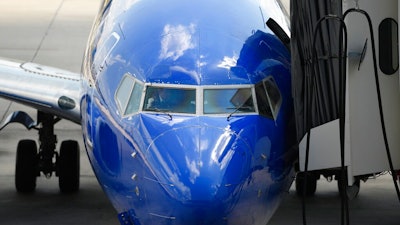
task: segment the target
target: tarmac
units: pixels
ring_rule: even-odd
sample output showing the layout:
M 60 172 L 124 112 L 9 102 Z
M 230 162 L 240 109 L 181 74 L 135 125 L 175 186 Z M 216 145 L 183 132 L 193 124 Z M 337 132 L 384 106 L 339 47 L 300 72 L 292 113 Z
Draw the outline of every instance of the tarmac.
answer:
M 59 192 L 57 177 L 48 178 L 38 177 L 36 193 L 25 195 L 16 193 L 14 185 L 15 155 L 17 143 L 21 139 L 37 139 L 37 132 L 33 130 L 27 131 L 22 125 L 12 124 L 0 132 L 0 224 L 29 225 L 44 225 L 48 224 L 71 225 L 89 224 L 104 225 L 118 225 L 116 212 L 102 191 L 92 171 L 84 149 L 80 126 L 67 121 L 61 121 L 56 126 L 55 131 L 58 137 L 58 145 L 63 140 L 73 139 L 79 141 L 81 148 L 81 187 L 79 193 L 66 195 Z M 0 56 L 3 57 L 29 61 L 79 72 L 86 43 L 93 20 L 99 8 L 101 0 L 0 0 Z M 400 204 L 395 192 L 392 180 L 388 174 L 361 184 L 359 196 L 349 202 L 350 212 L 350 225 L 394 225 L 400 224 Z M 306 199 L 307 225 L 336 225 L 340 224 L 341 207 L 336 182 L 331 182 L 321 179 L 318 183 L 316 195 Z M 282 225 L 303 224 L 301 199 L 296 194 L 293 186 L 284 198 L 283 202 L 268 225 Z M 0 100 L 0 119 L 15 110 L 25 110 L 35 119 L 35 110 L 4 100 Z

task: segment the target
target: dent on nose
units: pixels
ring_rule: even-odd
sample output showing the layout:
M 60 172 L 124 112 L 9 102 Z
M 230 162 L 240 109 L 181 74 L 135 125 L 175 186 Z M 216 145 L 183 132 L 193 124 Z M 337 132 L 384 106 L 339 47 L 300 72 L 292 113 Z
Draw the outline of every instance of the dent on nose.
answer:
M 157 137 L 149 147 L 147 153 L 147 158 L 154 171 L 156 178 L 160 184 L 168 184 L 163 186 L 167 193 L 172 197 L 182 202 L 208 202 L 230 198 L 234 191 L 236 186 L 242 182 L 249 164 L 250 155 L 245 143 L 238 135 L 229 130 L 212 127 L 199 127 L 194 126 L 170 130 Z

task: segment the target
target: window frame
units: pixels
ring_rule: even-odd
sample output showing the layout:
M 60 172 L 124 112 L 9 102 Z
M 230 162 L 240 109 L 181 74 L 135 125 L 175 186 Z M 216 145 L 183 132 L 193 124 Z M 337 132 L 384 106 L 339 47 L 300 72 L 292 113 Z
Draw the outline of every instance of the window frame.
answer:
M 147 91 L 149 87 L 152 88 L 167 89 L 186 90 L 190 90 L 194 91 L 195 95 L 194 103 L 195 109 L 193 113 L 187 112 L 182 112 L 163 110 L 161 108 L 161 112 L 164 112 L 170 114 L 177 114 L 192 115 L 196 115 L 198 114 L 197 109 L 198 93 L 196 86 L 190 85 L 176 85 L 160 84 L 154 85 L 151 83 L 149 84 L 145 84 L 143 91 L 143 95 L 141 101 L 140 111 L 142 112 L 151 113 L 161 113 L 156 110 L 157 109 L 158 108 L 154 108 L 155 110 L 149 110 L 151 109 L 144 106 L 148 105 L 144 102 L 150 98 L 147 96 Z
M 235 115 L 243 115 L 256 114 L 258 111 L 257 105 L 256 103 L 254 85 L 222 85 L 220 86 L 202 86 L 199 92 L 200 92 L 201 98 L 201 102 L 200 111 L 201 115 L 224 116 L 229 115 L 233 113 Z M 205 91 L 208 90 L 233 90 L 235 89 L 250 89 L 251 93 L 251 97 L 253 102 L 253 106 L 254 110 L 250 112 L 235 111 L 231 112 L 210 113 L 207 113 L 203 110 L 205 110 L 204 104 L 205 105 L 204 101 Z M 232 98 L 234 97 L 233 95 Z
M 195 109 L 194 113 L 180 112 L 166 111 L 165 113 L 178 115 L 201 116 L 203 115 L 219 117 L 226 117 L 233 114 L 238 116 L 245 115 L 259 115 L 270 119 L 277 120 L 282 104 L 283 98 L 280 89 L 272 75 L 269 76 L 255 84 L 222 85 L 207 85 L 203 86 L 191 85 L 165 84 L 146 83 L 138 80 L 129 73 L 126 73 L 121 80 L 115 92 L 114 96 L 119 114 L 124 118 L 140 113 L 156 114 L 160 114 L 160 112 L 147 110 L 144 109 L 147 87 L 154 87 L 178 89 L 187 89 L 195 91 Z M 207 90 L 236 89 L 245 89 L 247 88 L 251 89 L 251 97 L 253 102 L 254 110 L 250 112 L 241 111 L 218 113 L 204 113 L 204 91 Z M 131 98 L 136 84 L 141 85 L 141 93 L 140 100 L 137 111 L 133 111 L 132 113 L 126 113 Z M 272 113 L 266 114 L 261 112 L 256 89 L 258 85 L 262 85 L 262 89 L 268 102 L 268 107 Z M 119 94 L 121 87 L 125 79 L 130 79 L 131 83 L 127 93 L 128 97 L 125 104 L 122 107 Z M 268 82 L 276 89 L 278 96 L 278 100 L 275 102 L 272 98 L 270 88 L 266 83 Z
M 141 82 L 129 73 L 125 73 L 120 82 L 116 90 L 114 95 L 114 99 L 116 103 L 118 111 L 122 117 L 128 117 L 135 114 L 140 113 L 143 100 L 143 93 L 145 85 L 143 82 Z M 134 91 L 136 84 L 141 85 L 141 91 L 140 89 L 141 95 L 140 93 L 140 98 L 137 110 L 130 113 L 126 113 Z M 126 79 L 130 79 L 131 81 L 129 88 L 127 91 L 126 95 L 128 96 L 126 101 L 125 103 L 121 103 L 120 98 L 121 100 L 119 93 L 121 89 L 122 85 Z
M 282 105 L 283 98 L 282 97 L 281 91 L 275 80 L 275 78 L 271 75 L 254 85 L 255 90 L 258 86 L 262 86 L 264 90 L 264 94 L 266 95 L 268 103 L 267 107 L 271 110 L 266 114 L 261 113 L 263 112 L 258 111 L 259 115 L 265 116 L 265 117 L 273 119 L 276 121 L 278 117 L 280 109 Z M 273 85 L 269 87 L 273 87 L 278 95 L 278 100 L 273 102 L 272 101 L 271 93 L 271 88 L 267 87 L 266 83 L 269 82 Z M 257 102 L 257 106 L 259 106 L 258 96 L 256 96 Z

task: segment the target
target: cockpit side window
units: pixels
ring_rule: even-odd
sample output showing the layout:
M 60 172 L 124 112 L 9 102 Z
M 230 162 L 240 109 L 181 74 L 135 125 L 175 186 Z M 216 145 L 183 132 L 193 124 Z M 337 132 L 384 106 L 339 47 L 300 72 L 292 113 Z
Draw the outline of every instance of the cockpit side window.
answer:
M 140 82 L 135 82 L 135 83 L 132 90 L 128 104 L 125 111 L 125 115 L 129 115 L 135 113 L 137 113 L 139 110 L 140 104 L 140 100 L 142 95 L 143 89 L 143 84 L 139 83 Z
M 143 90 L 143 84 L 133 78 L 130 74 L 126 74 L 121 81 L 121 82 L 116 92 L 115 97 L 118 106 L 119 112 L 120 112 L 122 116 L 130 115 L 138 112 L 140 107 L 140 102 Z
M 273 118 L 273 116 L 266 92 L 266 91 L 262 82 L 257 84 L 256 83 L 255 89 L 256 93 L 256 97 L 258 106 L 259 112 L 260 115 L 265 116 L 269 118 Z
M 259 110 L 260 115 L 275 119 L 276 120 L 282 101 L 282 99 L 281 94 L 277 85 L 273 77 L 269 75 L 269 77 L 264 80 L 264 81 L 259 83 L 255 86 L 257 98 L 257 102 Z
M 266 89 L 270 104 L 271 108 L 275 118 L 278 113 L 279 109 L 281 105 L 282 100 L 280 92 L 276 83 L 272 76 L 266 79 L 264 82 L 264 85 Z
M 163 87 L 149 86 L 146 88 L 146 92 L 143 107 L 143 111 L 164 112 L 179 113 L 183 113 L 196 114 L 196 89 L 192 88 L 184 88 L 176 87 L 178 88 L 168 87 Z

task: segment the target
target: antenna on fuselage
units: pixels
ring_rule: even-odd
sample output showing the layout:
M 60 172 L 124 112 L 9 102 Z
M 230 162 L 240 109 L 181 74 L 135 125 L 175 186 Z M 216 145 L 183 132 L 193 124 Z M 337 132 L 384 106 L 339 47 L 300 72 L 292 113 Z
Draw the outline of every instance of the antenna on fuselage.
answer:
M 290 53 L 290 38 L 282 28 L 274 19 L 271 18 L 270 17 L 266 23 L 266 24 L 277 37 L 278 37 L 288 50 Z

